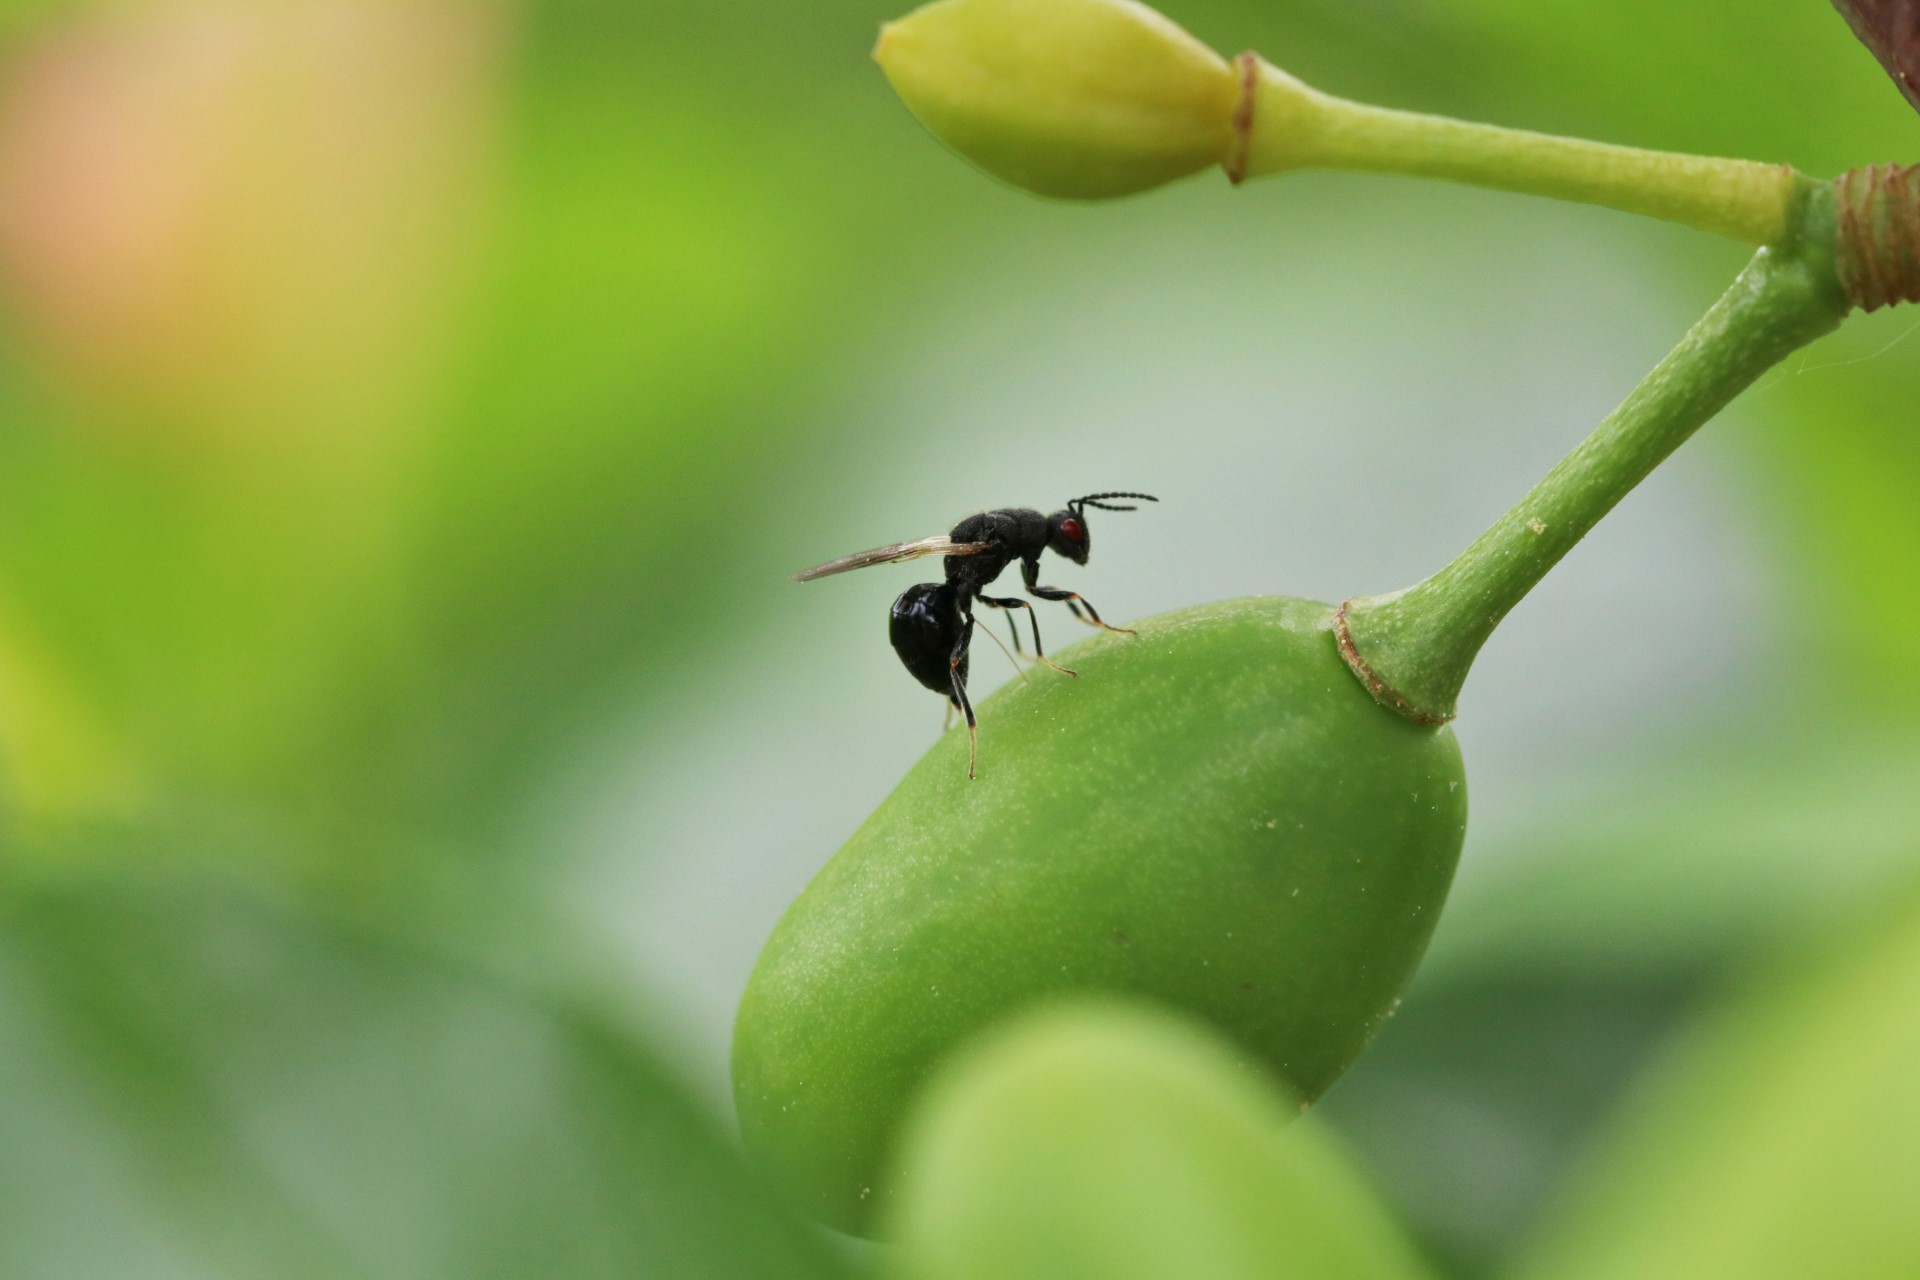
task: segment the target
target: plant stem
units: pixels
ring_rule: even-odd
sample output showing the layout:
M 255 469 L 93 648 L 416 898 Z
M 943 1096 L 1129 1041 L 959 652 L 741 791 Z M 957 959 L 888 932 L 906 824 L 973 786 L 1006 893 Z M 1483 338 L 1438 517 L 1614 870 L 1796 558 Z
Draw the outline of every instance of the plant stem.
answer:
M 1473 659 L 1499 622 L 1588 531 L 1664 458 L 1754 380 L 1793 350 L 1837 327 L 1849 305 L 1836 275 L 1833 188 L 1807 188 L 1785 239 L 1760 250 L 1725 294 L 1619 407 L 1520 502 L 1448 566 L 1424 582 L 1392 595 L 1347 601 L 1336 614 L 1336 636 L 1348 664 L 1380 701 L 1422 724 L 1448 721 Z
M 1321 93 L 1250 53 L 1240 55 L 1241 95 L 1235 117 L 1235 146 L 1225 165 L 1233 181 L 1304 168 L 1369 170 L 1435 178 L 1598 205 L 1668 220 L 1758 244 L 1770 244 L 1785 235 L 1804 180 L 1789 166 L 1643 150 L 1370 106 Z

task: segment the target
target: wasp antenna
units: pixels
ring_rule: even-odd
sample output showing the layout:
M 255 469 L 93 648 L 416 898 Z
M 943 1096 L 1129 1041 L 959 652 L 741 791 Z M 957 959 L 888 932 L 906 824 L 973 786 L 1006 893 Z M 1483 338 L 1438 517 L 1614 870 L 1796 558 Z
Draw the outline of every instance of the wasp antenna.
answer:
M 1150 494 L 1126 492 L 1111 492 L 1091 495 L 1076 499 L 1068 503 L 1069 508 L 1077 510 L 1085 506 L 1090 506 L 1107 511 L 1134 511 L 1139 509 L 1135 506 L 1110 504 L 1102 500 L 1118 498 L 1138 499 L 1158 503 L 1158 498 Z

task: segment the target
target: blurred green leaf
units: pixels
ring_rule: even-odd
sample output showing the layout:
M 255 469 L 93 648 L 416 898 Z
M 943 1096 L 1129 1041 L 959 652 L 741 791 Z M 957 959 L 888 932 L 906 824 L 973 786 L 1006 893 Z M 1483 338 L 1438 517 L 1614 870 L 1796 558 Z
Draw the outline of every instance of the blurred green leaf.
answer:
M 1694 1029 L 1624 1114 L 1617 1131 L 1519 1274 L 1538 1280 L 1583 1280 L 1659 1276 L 1764 1280 L 1834 1275 L 1873 1280 L 1920 1275 L 1920 1220 L 1914 1192 L 1920 1185 L 1920 1092 L 1914 1088 L 1913 1065 L 1920 1057 L 1920 900 L 1908 894 L 1899 912 L 1842 930 L 1829 947 L 1804 952 L 1754 982 L 1744 996 Z
M 1807 718 L 1786 735 L 1713 736 L 1680 758 L 1649 761 L 1583 804 L 1554 807 L 1533 824 L 1477 851 L 1481 860 L 1459 887 L 1421 976 L 1428 987 L 1462 986 L 1501 973 L 1630 976 L 1661 981 L 1725 973 L 1731 964 L 1771 953 L 1787 938 L 1812 934 L 1854 915 L 1919 872 L 1920 749 L 1909 736 L 1872 725 L 1822 724 Z
M 0 891 L 0 1272 L 13 1280 L 68 1280 L 80 1276 L 370 1278 L 831 1277 L 840 1272 L 820 1240 L 772 1208 L 706 1117 L 617 1022 L 575 1004 L 208 879 L 16 886 Z
M 1506 122 L 1557 132 L 1575 132 L 1627 144 L 1788 162 L 1820 175 L 1890 155 L 1920 139 L 1911 114 L 1886 93 L 1883 74 L 1827 5 L 1796 0 L 1762 0 L 1742 6 L 1736 20 L 1722 5 L 1639 0 L 1543 6 L 1520 0 L 1469 0 L 1446 8 L 1449 24 L 1479 35 L 1479 53 L 1493 81 L 1481 87 L 1532 119 Z M 1886 154 L 1859 156 L 1862 147 Z
M 1503 1275 L 1521 1237 L 1539 1221 L 1591 1139 L 1652 1053 L 1698 1000 L 1698 989 L 1685 981 L 1549 970 L 1536 975 L 1514 969 L 1475 973 L 1472 980 L 1425 989 L 1417 982 L 1370 1050 L 1314 1113 L 1350 1143 L 1403 1223 L 1430 1257 L 1452 1277 L 1489 1277 Z
M 1798 632 L 1811 657 L 1800 674 L 1823 698 L 1846 701 L 1906 725 L 1920 697 L 1920 502 L 1920 434 L 1912 430 L 1912 406 L 1920 402 L 1920 347 L 1913 336 L 1920 319 L 1905 307 L 1853 319 L 1845 330 L 1784 367 L 1762 400 L 1761 430 L 1754 440 L 1755 478 L 1776 524 L 1768 533 L 1797 581 L 1795 607 L 1782 611 L 1781 626 Z M 1890 154 L 1907 160 L 1920 153 L 1920 136 Z M 1892 110 L 1905 110 L 1890 94 Z
M 1874 727 L 1845 727 L 1775 710 L 1794 732 L 1712 733 L 1685 751 L 1642 761 L 1602 791 L 1577 803 L 1543 805 L 1538 819 L 1481 844 L 1467 866 L 1405 1005 L 1321 1109 L 1355 1144 L 1424 1243 L 1464 1275 L 1497 1274 L 1520 1234 L 1535 1224 L 1650 1055 L 1730 976 L 1776 954 L 1788 939 L 1814 940 L 1855 918 L 1920 875 L 1919 753 L 1907 736 Z
M 1054 1007 L 993 1033 L 947 1068 L 924 1098 L 901 1160 L 906 1185 L 885 1237 L 897 1242 L 897 1273 L 916 1280 L 1136 1280 L 1207 1276 L 1208 1280 L 1410 1280 L 1425 1273 L 1398 1229 L 1337 1148 L 1220 1038 L 1187 1020 L 1141 1005 L 1095 1003 Z

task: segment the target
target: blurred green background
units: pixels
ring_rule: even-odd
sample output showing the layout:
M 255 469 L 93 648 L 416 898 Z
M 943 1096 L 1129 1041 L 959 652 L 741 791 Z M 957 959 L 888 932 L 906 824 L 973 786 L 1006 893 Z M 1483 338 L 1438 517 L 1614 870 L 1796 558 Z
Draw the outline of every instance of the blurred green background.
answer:
M 865 57 L 887 4 L 163 0 L 93 5 L 38 2 L 0 21 L 0 1277 L 830 1275 L 841 1256 L 761 1200 L 725 1141 L 726 1027 L 756 951 L 782 908 L 935 736 L 940 706 L 895 667 L 882 618 L 912 567 L 794 587 L 786 573 L 858 547 L 941 532 L 968 510 L 1143 488 L 1163 504 L 1101 527 L 1102 555 L 1073 579 L 1112 617 L 1267 591 L 1332 599 L 1401 587 L 1444 563 L 1615 404 L 1739 267 L 1739 248 L 1623 215 L 1390 179 L 1309 173 L 1233 191 L 1217 175 L 1108 207 L 1047 204 L 984 180 L 921 133 Z M 1920 439 L 1917 319 L 1897 310 L 1859 319 L 1765 379 L 1590 538 L 1489 645 L 1462 706 L 1475 813 L 1455 902 L 1404 1010 L 1323 1109 L 1443 1275 L 1784 1275 L 1850 1241 L 1848 1276 L 1916 1274 L 1920 1195 L 1920 1087 L 1892 1066 L 1920 1054 Z M 1920 152 L 1920 124 L 1824 2 L 1169 0 L 1164 11 L 1225 53 L 1249 46 L 1329 92 L 1642 145 L 1788 161 L 1816 175 Z M 975 663 L 982 690 L 1007 674 L 990 649 Z

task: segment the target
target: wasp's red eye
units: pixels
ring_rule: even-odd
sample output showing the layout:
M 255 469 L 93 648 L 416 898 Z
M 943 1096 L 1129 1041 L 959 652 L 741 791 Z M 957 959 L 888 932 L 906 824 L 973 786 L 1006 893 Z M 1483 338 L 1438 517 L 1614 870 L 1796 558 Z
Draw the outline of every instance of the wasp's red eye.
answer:
M 1084 536 L 1084 530 L 1081 522 L 1071 516 L 1061 522 L 1060 528 L 1063 537 L 1072 542 L 1080 542 Z

